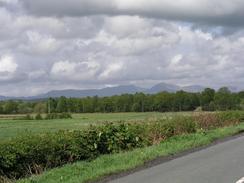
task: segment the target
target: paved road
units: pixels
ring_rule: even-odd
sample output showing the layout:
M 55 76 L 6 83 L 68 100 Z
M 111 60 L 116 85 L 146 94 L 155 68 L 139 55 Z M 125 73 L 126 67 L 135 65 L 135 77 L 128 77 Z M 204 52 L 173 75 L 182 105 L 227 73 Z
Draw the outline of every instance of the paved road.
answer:
M 159 165 L 148 169 L 143 170 L 122 178 L 114 180 L 109 183 L 235 183 L 244 176 L 244 136 L 237 138 L 208 148 L 173 160 Z

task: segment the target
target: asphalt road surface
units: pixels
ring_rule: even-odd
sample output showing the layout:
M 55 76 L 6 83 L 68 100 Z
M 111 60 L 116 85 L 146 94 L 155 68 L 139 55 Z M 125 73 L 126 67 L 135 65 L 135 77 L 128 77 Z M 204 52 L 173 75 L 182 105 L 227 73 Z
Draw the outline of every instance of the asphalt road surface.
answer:
M 161 164 L 135 173 L 122 178 L 111 181 L 110 183 L 238 183 L 244 183 L 244 179 L 242 179 L 244 176 L 244 136 L 243 136 L 227 141 L 197 152 L 193 153 L 187 155 Z

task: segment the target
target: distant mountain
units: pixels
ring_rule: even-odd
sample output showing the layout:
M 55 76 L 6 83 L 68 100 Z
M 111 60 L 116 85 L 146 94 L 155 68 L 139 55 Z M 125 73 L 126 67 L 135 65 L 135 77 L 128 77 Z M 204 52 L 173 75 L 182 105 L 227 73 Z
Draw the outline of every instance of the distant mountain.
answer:
M 208 88 L 203 86 L 197 85 L 189 85 L 191 86 L 186 86 L 181 88 L 183 91 L 197 93 L 197 92 L 201 92 L 206 88 Z
M 98 96 L 104 96 L 119 95 L 127 93 L 131 94 L 139 92 L 144 92 L 145 90 L 146 89 L 142 88 L 132 85 L 126 85 L 126 86 L 110 87 L 105 88 L 100 90 Z
M 137 92 L 141 92 L 145 90 L 145 89 L 132 85 L 123 85 L 125 86 L 109 87 L 101 89 L 97 89 L 81 90 L 54 90 L 49 92 L 45 94 L 42 94 L 37 96 L 31 97 L 32 99 L 36 98 L 44 98 L 65 96 L 66 97 L 78 97 L 97 96 L 101 97 L 106 96 L 119 95 L 127 93 L 129 94 L 133 94 Z
M 234 86 L 225 86 L 232 92 L 239 92 L 240 90 L 238 87 Z
M 8 100 L 9 98 L 10 97 L 0 96 L 0 101 L 3 100 Z
M 40 95 L 28 97 L 10 97 L 0 96 L 0 101 L 3 100 L 15 99 L 30 100 L 38 100 L 47 98 L 51 97 L 55 98 L 63 96 L 67 97 L 80 98 L 90 96 L 97 96 L 101 97 L 108 96 L 119 95 L 128 93 L 129 94 L 133 94 L 138 92 L 142 92 L 148 94 L 153 94 L 165 91 L 168 92 L 175 92 L 181 90 L 183 90 L 187 92 L 200 92 L 207 88 L 199 85 L 193 85 L 182 87 L 176 85 L 164 83 L 160 83 L 148 89 L 142 88 L 132 85 L 125 85 L 113 87 L 109 87 L 100 89 L 74 90 L 76 89 L 58 90 L 54 90 Z M 237 91 L 237 89 L 233 87 L 229 88 L 233 91 Z
M 154 86 L 150 89 L 146 90 L 147 93 L 151 93 L 151 94 L 160 92 L 164 91 L 169 92 L 176 92 L 182 90 L 188 92 L 192 92 L 194 93 L 203 91 L 206 87 L 198 85 L 193 85 L 181 87 L 176 85 L 164 83 L 160 83 Z
M 180 90 L 181 88 L 179 86 L 165 83 L 160 83 L 158 84 L 147 90 L 146 89 L 146 93 L 150 93 L 151 94 L 160 92 L 164 91 L 171 92 L 175 92 Z

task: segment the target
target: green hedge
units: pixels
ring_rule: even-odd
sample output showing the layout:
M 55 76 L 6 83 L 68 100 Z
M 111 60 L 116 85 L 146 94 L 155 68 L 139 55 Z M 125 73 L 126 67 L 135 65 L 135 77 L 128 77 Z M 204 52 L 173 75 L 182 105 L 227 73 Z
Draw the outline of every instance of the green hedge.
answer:
M 45 118 L 46 119 L 71 119 L 72 117 L 73 116 L 69 113 L 49 113 L 51 114 L 47 114 Z
M 61 131 L 54 133 L 49 133 L 36 135 L 30 134 L 26 134 L 8 141 L 0 143 L 0 177 L 15 178 L 22 178 L 34 174 L 38 174 L 48 169 L 60 166 L 77 161 L 84 160 L 90 160 L 95 158 L 102 154 L 116 153 L 117 152 L 130 150 L 151 145 L 173 136 L 188 133 L 195 133 L 199 128 L 208 129 L 220 126 L 239 123 L 243 116 L 243 113 L 233 112 L 228 113 L 204 114 L 208 116 L 205 119 L 200 115 L 193 117 L 190 116 L 186 117 L 181 116 L 170 119 L 147 123 L 123 123 L 115 124 L 111 123 L 106 125 L 97 127 L 93 126 L 86 130 L 80 131 Z M 225 122 L 220 123 L 221 120 Z
M 125 150 L 128 150 L 139 147 L 143 147 L 149 145 L 149 141 L 143 137 L 145 129 L 140 125 L 123 124 L 117 125 L 113 124 L 109 124 L 102 127 L 91 127 L 90 129 L 83 131 L 60 131 L 56 133 L 49 133 L 38 135 L 28 134 L 30 135 L 21 136 L 10 141 L 0 143 L 0 175 L 12 178 L 18 178 L 27 176 L 33 174 L 40 173 L 47 169 L 59 166 L 79 160 L 86 160 L 93 159 L 101 154 L 113 153 Z
M 72 119 L 72 115 L 69 113 L 49 113 L 51 114 L 47 114 L 43 116 L 41 114 L 37 114 L 34 116 L 29 115 L 31 114 L 24 115 L 26 116 L 16 118 L 16 120 L 44 120 L 59 119 Z

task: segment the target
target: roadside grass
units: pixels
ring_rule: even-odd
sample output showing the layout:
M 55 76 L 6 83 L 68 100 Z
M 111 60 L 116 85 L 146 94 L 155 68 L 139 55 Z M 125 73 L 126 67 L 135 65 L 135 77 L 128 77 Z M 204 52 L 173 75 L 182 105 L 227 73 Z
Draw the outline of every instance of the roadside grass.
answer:
M 21 135 L 27 132 L 40 133 L 51 132 L 55 132 L 61 130 L 80 130 L 85 128 L 91 125 L 98 125 L 104 122 L 128 121 L 146 121 L 150 120 L 161 119 L 167 117 L 178 115 L 192 115 L 194 112 L 170 112 L 166 113 L 152 112 L 146 112 L 142 113 L 91 113 L 77 114 L 73 114 L 73 119 L 66 119 L 44 120 L 16 120 L 15 118 L 22 115 L 0 115 L 0 141 L 4 140 Z
M 190 134 L 178 136 L 173 137 L 157 145 L 139 149 L 136 149 L 132 151 L 115 154 L 101 156 L 94 160 L 89 162 L 87 161 L 79 162 L 54 169 L 45 172 L 41 175 L 37 176 L 33 176 L 30 178 L 17 181 L 17 183 L 84 183 L 98 180 L 108 175 L 132 169 L 138 167 L 151 160 L 155 159 L 159 157 L 164 157 L 188 150 L 194 148 L 210 144 L 215 141 L 215 140 L 234 135 L 244 130 L 244 123 L 239 124 L 239 125 L 216 129 L 205 132 L 201 130 L 194 134 Z

